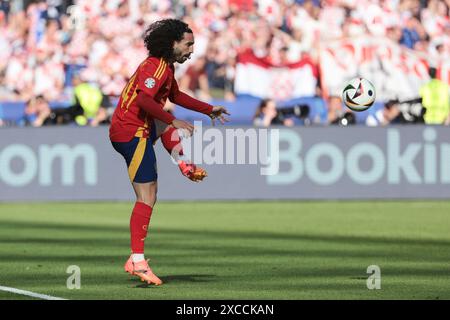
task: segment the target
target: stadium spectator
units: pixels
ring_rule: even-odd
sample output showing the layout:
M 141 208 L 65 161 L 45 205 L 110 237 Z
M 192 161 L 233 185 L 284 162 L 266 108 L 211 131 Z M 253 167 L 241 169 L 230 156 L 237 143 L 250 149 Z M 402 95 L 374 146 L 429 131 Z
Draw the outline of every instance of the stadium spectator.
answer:
M 336 124 L 342 116 L 344 111 L 343 110 L 343 104 L 341 98 L 338 96 L 330 96 L 328 99 L 327 107 L 328 111 L 328 123 L 331 124 Z
M 400 123 L 401 114 L 400 110 L 396 101 L 388 101 L 381 110 L 377 110 L 374 114 L 370 114 L 366 119 L 365 124 L 369 126 L 384 126 L 388 125 L 392 123 Z
M 33 95 L 43 95 L 47 100 L 52 101 L 59 100 L 63 92 L 64 84 L 64 67 L 57 52 L 48 50 L 39 47 L 36 52 L 36 61 L 34 61 L 31 69 L 33 77 Z
M 395 25 L 389 25 L 386 29 L 386 37 L 391 40 L 395 42 L 399 43 L 402 38 L 402 32 L 401 28 L 397 25 L 393 24 Z
M 50 116 L 51 114 L 51 110 L 49 106 L 48 101 L 41 95 L 33 98 L 27 101 L 26 105 L 22 119 L 18 123 L 22 126 L 28 126 L 39 127 L 50 124 L 51 120 Z
M 226 66 L 225 64 L 226 60 L 226 54 L 222 53 L 218 45 L 214 44 L 210 48 L 207 52 L 205 69 L 210 87 L 224 90 L 225 86 Z
M 330 96 L 327 101 L 328 115 L 328 124 L 333 125 L 341 125 L 345 126 L 355 124 L 356 120 L 354 114 L 349 109 L 345 110 L 343 104 L 342 100 L 340 96 Z
M 267 99 L 263 99 L 257 109 L 253 118 L 253 125 L 260 127 L 268 127 L 272 125 L 282 125 L 290 127 L 294 125 L 294 121 L 290 118 L 285 118 L 278 112 L 275 100 Z
M 205 70 L 206 60 L 204 57 L 199 57 L 193 64 L 189 66 L 184 74 L 180 79 L 179 84 L 180 90 L 198 97 L 202 100 L 206 100 L 207 101 L 211 99 L 209 88 L 208 78 Z
M 5 76 L 5 75 L 0 72 L 0 102 L 3 101 L 15 101 L 17 96 L 17 94 L 12 86 L 8 86 L 7 83 Z
M 82 126 L 88 124 L 91 126 L 97 126 L 102 123 L 105 123 L 108 117 L 108 113 L 107 109 L 111 106 L 109 99 L 98 87 L 85 81 L 84 80 L 81 75 L 77 75 L 73 78 L 74 92 L 74 100 L 75 102 L 73 107 L 75 110 L 75 120 L 77 124 Z
M 111 103 L 108 97 L 95 85 L 86 82 L 82 75 L 76 74 L 73 78 L 73 102 L 71 106 L 66 108 L 54 108 L 52 116 L 57 124 L 65 124 L 73 122 L 73 121 L 80 126 L 90 125 L 91 126 L 98 126 L 99 124 L 108 123 L 108 119 L 111 113 L 109 109 L 111 107 Z
M 128 1 L 77 0 L 71 1 L 53 0 L 49 1 L 26 1 L 23 11 L 11 8 L 9 1 L 2 1 L 0 13 L 0 77 L 4 77 L 0 92 L 2 101 L 26 101 L 37 95 L 42 95 L 51 100 L 65 100 L 70 92 L 72 74 L 82 68 L 87 70 L 89 81 L 97 84 L 105 95 L 117 97 L 133 71 L 145 57 L 140 31 L 144 25 L 159 19 L 170 17 L 183 19 L 191 25 L 196 35 L 196 58 L 206 56 L 205 70 L 211 95 L 215 97 L 220 93 L 228 100 L 234 99 L 234 79 L 236 72 L 236 59 L 239 53 L 251 48 L 258 57 L 276 64 L 283 60 L 294 62 L 306 53 L 317 65 L 319 57 L 320 43 L 369 33 L 373 35 L 387 37 L 396 42 L 428 56 L 430 61 L 448 61 L 450 57 L 450 36 L 449 1 L 430 0 L 426 1 L 410 0 L 387 1 L 377 0 L 308 0 L 286 1 L 264 0 L 249 1 L 219 0 L 207 1 L 203 0 L 157 1 L 136 0 Z M 187 71 L 186 65 L 177 68 L 177 78 L 182 79 Z M 197 91 L 203 97 L 207 93 L 202 89 Z
M 426 36 L 425 32 L 418 19 L 412 16 L 411 16 L 406 19 L 406 22 L 405 26 L 402 31 L 402 37 L 400 40 L 400 44 L 401 44 L 411 49 L 413 49 L 414 48 L 416 43 L 424 39 Z
M 225 76 L 224 99 L 230 101 L 231 101 L 235 100 L 234 89 L 234 83 L 236 72 L 236 59 L 234 56 L 230 56 L 229 58 L 228 56 L 227 64 L 225 72 Z
M 436 78 L 436 68 L 430 68 L 429 72 L 431 79 L 428 83 L 422 86 L 420 90 L 420 95 L 422 98 L 422 104 L 426 110 L 424 118 L 426 124 L 450 124 L 450 105 L 449 88 L 447 84 Z

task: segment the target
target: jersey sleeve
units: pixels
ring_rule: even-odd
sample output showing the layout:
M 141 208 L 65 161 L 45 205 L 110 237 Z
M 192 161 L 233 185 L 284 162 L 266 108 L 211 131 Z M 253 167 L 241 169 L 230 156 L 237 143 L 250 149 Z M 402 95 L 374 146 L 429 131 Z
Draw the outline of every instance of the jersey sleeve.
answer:
M 158 60 L 150 61 L 146 61 L 139 67 L 138 78 L 137 91 L 143 91 L 147 96 L 155 97 L 164 81 L 163 76 L 167 67 L 167 63 L 163 61 L 163 58 Z
M 169 98 L 170 101 L 183 107 L 194 111 L 208 115 L 212 112 L 213 108 L 212 106 L 204 102 L 198 100 L 180 91 L 177 82 L 174 77 L 172 83 Z
M 171 124 L 175 118 L 173 115 L 166 111 L 151 97 L 142 92 L 139 92 L 136 100 L 138 107 L 142 109 L 148 113 L 152 117 L 162 121 L 167 124 Z

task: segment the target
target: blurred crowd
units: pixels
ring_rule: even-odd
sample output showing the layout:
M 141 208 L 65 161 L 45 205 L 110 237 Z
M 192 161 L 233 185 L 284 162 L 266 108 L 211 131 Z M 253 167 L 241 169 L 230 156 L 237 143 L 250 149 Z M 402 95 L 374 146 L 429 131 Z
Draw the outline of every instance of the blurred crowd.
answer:
M 219 92 L 225 99 L 234 100 L 233 85 L 237 53 L 251 48 L 258 57 L 267 57 L 274 63 L 296 61 L 306 54 L 318 63 L 318 46 L 320 42 L 360 35 L 368 32 L 374 35 L 387 37 L 411 49 L 421 51 L 436 60 L 450 60 L 450 23 L 449 14 L 450 0 L 263 0 L 128 0 L 89 0 L 1 1 L 0 12 L 0 101 L 31 101 L 37 97 L 50 101 L 64 101 L 73 100 L 74 91 L 73 79 L 76 74 L 84 82 L 97 86 L 102 94 L 111 97 L 117 97 L 135 69 L 147 54 L 141 38 L 143 32 L 150 23 L 163 18 L 180 18 L 189 24 L 195 34 L 195 49 L 193 60 L 178 67 L 176 73 L 181 89 L 208 101 Z

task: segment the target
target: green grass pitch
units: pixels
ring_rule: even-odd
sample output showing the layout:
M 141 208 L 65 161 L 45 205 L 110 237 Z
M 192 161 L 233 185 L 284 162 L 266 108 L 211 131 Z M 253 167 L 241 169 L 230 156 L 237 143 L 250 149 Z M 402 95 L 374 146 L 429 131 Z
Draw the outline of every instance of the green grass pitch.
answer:
M 161 287 L 146 286 L 123 271 L 123 265 L 129 254 L 128 222 L 133 203 L 62 203 L 0 204 L 0 285 L 70 299 L 450 299 L 450 201 L 338 202 L 168 202 L 158 203 L 154 211 L 146 244 L 146 252 L 154 271 L 166 283 Z M 81 268 L 81 290 L 66 288 L 67 269 L 71 264 Z M 367 290 L 368 265 L 378 265 L 381 270 L 381 290 Z M 28 297 L 0 291 L 0 299 L 23 299 Z

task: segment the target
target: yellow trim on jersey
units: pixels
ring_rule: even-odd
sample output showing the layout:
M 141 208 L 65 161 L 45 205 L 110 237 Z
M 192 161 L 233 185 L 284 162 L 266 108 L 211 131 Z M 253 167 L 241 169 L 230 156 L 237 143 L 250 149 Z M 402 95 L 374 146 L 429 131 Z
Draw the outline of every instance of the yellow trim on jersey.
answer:
M 133 182 L 139 168 L 142 162 L 144 155 L 146 147 L 147 139 L 141 137 L 135 151 L 129 167 L 128 170 L 129 177 L 131 182 Z
M 168 63 L 164 62 L 164 68 L 161 73 L 159 77 L 160 80 L 165 73 L 167 68 L 167 64 Z
M 134 90 L 133 94 L 129 100 L 126 106 L 126 111 L 124 112 L 127 112 L 131 103 L 133 102 L 136 97 L 138 93 L 137 94 L 137 90 Z
M 162 58 L 161 57 L 157 68 L 153 76 L 156 77 L 156 76 L 159 72 L 164 62 Z
M 161 77 L 164 73 L 166 69 L 167 63 L 161 59 L 160 66 L 156 72 L 155 72 L 154 76 L 159 80 L 161 79 Z
M 127 98 L 129 91 L 131 88 L 133 84 L 136 77 L 136 72 L 129 81 L 127 85 L 123 91 L 122 95 L 120 96 L 122 96 L 122 100 L 125 101 L 126 97 Z

